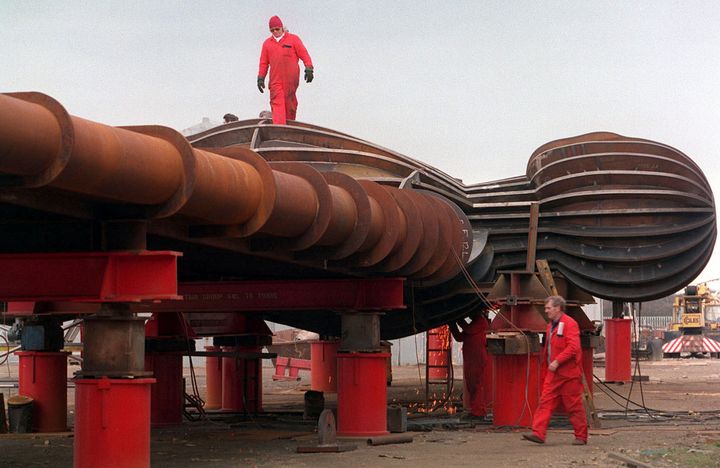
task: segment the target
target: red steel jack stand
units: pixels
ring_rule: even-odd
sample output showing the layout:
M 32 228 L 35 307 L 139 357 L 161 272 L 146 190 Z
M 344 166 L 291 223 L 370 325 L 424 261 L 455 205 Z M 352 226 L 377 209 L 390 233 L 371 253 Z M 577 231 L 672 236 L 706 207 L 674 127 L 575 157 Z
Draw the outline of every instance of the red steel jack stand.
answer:
M 631 330 L 632 320 L 620 318 L 605 319 L 606 354 L 605 381 L 610 382 L 630 382 L 632 378 L 631 375 Z
M 157 381 L 153 378 L 145 378 L 152 374 L 145 370 L 145 344 L 144 319 L 134 317 L 125 304 L 105 304 L 96 316 L 85 320 L 83 369 L 76 374 L 74 464 L 75 468 L 98 467 L 150 467 L 150 420 L 151 386 Z
M 33 432 L 56 432 L 67 431 L 67 358 L 68 352 L 20 351 L 15 353 L 19 358 L 19 393 L 33 398 Z
M 533 414 L 539 402 L 542 379 L 541 378 L 541 353 L 493 355 L 494 383 L 494 393 L 493 426 L 522 426 L 527 427 L 531 426 Z
M 218 356 L 206 356 L 206 392 L 204 410 L 215 410 L 222 408 L 223 372 L 223 359 Z M 205 346 L 206 352 L 220 352 L 221 348 L 217 346 Z
M 102 377 L 98 379 L 76 379 L 76 399 L 74 457 L 75 467 L 148 467 L 150 458 L 150 398 L 151 386 L 156 380 L 151 378 L 129 379 L 113 379 Z
M 222 358 L 222 389 L 222 410 L 230 412 L 242 412 L 257 413 L 262 411 L 262 371 L 259 358 L 240 356 L 228 356 Z M 223 347 L 223 352 L 229 352 L 253 354 L 261 352 L 259 348 L 254 347 L 250 348 L 235 346 L 233 347 Z
M 145 370 L 152 371 L 156 382 L 152 387 L 151 394 L 151 425 L 154 427 L 158 426 L 177 425 L 182 423 L 184 399 L 182 354 L 175 352 L 150 352 L 145 354 Z
M 105 227 L 113 223 L 103 223 L 101 241 L 108 251 L 100 252 L 22 254 L 2 255 L 3 271 L 15 278 L 27 278 L 39 280 L 1 282 L 3 299 L 15 301 L 50 302 L 60 300 L 71 302 L 101 303 L 93 317 L 84 320 L 83 341 L 84 348 L 82 370 L 76 374 L 75 411 L 74 464 L 75 468 L 142 467 L 150 467 L 150 386 L 155 382 L 144 369 L 145 338 L 144 333 L 144 319 L 135 317 L 128 303 L 177 298 L 177 252 L 151 252 L 144 250 L 146 222 L 123 221 L 119 224 L 133 226 L 136 235 L 119 235 L 114 239 L 111 233 L 124 230 Z M 138 242 L 123 242 L 127 238 Z M 111 249 L 125 249 L 117 253 Z
M 311 343 L 311 389 L 328 393 L 337 393 L 338 366 L 337 361 L 337 353 L 339 344 L 339 340 L 320 340 Z
M 338 367 L 338 395 L 337 400 L 338 422 L 337 434 L 341 436 L 358 437 L 387 435 L 387 406 L 386 363 L 389 353 L 338 353 L 337 357 Z
M 501 306 L 490 327 L 493 332 L 487 337 L 488 353 L 492 356 L 493 388 L 493 426 L 531 426 L 534 412 L 538 404 L 541 391 L 541 348 L 538 335 L 546 329 L 545 319 L 539 312 L 544 299 L 548 294 L 537 274 L 531 271 L 509 271 L 501 273 L 488 296 L 489 300 Z M 529 265 L 534 265 L 534 260 L 528 260 Z
M 344 313 L 341 318 L 342 338 L 337 356 L 338 372 L 338 384 L 337 409 L 338 421 L 337 432 L 338 436 L 355 437 L 378 436 L 387 435 L 387 360 L 391 353 L 383 352 L 380 340 L 380 319 L 378 313 Z

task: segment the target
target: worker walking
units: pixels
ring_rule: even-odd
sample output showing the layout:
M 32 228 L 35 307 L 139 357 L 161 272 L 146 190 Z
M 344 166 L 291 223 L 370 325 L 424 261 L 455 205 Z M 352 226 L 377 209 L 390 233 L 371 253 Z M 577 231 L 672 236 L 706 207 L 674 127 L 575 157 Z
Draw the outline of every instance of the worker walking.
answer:
M 271 35 L 263 44 L 261 52 L 257 82 L 257 86 L 260 92 L 264 93 L 265 83 L 265 76 L 270 68 L 269 88 L 273 124 L 286 124 L 286 120 L 295 120 L 298 103 L 295 93 L 299 84 L 299 72 L 298 59 L 302 60 L 305 67 L 304 79 L 308 83 L 312 82 L 314 75 L 314 70 L 311 58 L 301 40 L 298 36 L 290 33 L 285 29 L 282 22 L 278 16 L 274 16 L 268 21 Z
M 470 316 L 471 324 L 464 321 L 450 324 L 450 331 L 455 340 L 463 343 L 463 375 L 470 402 L 470 415 L 477 417 L 483 417 L 487 414 L 486 402 L 487 398 L 488 384 L 484 379 L 486 367 L 488 366 L 488 356 L 486 334 L 488 327 L 488 321 L 486 315 L 481 312 L 477 312 Z M 462 330 L 457 326 L 461 323 Z
M 588 427 L 582 399 L 583 386 L 582 381 L 582 354 L 578 323 L 565 313 L 565 300 L 559 296 L 550 296 L 545 301 L 545 313 L 551 321 L 548 325 L 543 354 L 543 367 L 547 367 L 540 401 L 533 418 L 532 433 L 523 435 L 524 439 L 537 443 L 545 443 L 547 428 L 553 412 L 561 401 L 574 429 L 575 440 L 572 445 L 586 445 L 588 437 Z

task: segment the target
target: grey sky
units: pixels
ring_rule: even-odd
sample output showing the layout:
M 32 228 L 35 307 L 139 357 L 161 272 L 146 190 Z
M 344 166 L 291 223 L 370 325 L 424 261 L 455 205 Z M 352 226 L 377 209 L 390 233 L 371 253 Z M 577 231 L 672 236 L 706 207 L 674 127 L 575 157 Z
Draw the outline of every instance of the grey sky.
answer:
M 716 193 L 720 193 L 720 2 L 714 1 L 435 1 L 326 1 L 0 1 L 0 91 L 36 90 L 57 98 L 72 114 L 113 125 L 158 124 L 180 129 L 196 124 L 205 116 L 219 121 L 227 111 L 247 119 L 268 108 L 268 94 L 260 95 L 255 86 L 260 45 L 268 35 L 267 19 L 276 13 L 304 41 L 316 65 L 315 82 L 300 86 L 298 119 L 350 133 L 428 163 L 469 183 L 521 175 L 534 148 L 551 140 L 601 130 L 660 141 L 684 151 L 702 167 Z M 699 279 L 720 278 L 720 252 Z

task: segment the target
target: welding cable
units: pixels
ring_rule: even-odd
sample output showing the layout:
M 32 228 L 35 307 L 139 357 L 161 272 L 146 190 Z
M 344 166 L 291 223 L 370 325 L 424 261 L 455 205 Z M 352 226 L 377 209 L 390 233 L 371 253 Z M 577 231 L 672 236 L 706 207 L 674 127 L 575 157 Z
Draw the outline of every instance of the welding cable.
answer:
M 187 345 L 188 357 L 190 365 L 191 375 L 191 385 L 193 390 L 193 394 L 191 400 L 199 404 L 197 407 L 199 414 L 199 419 L 220 426 L 225 426 L 223 424 L 210 420 L 204 408 L 205 401 L 200 397 L 199 386 L 197 380 L 191 353 L 191 346 L 187 322 L 185 321 L 183 312 L 177 312 L 180 320 L 183 325 L 183 328 Z M 261 427 L 259 423 L 253 418 L 251 413 L 247 411 L 247 402 L 244 388 L 242 393 L 243 405 L 250 419 L 257 427 Z M 262 372 L 262 367 L 259 366 L 258 372 Z M 259 389 L 255 391 L 263 391 Z
M 630 388 L 628 394 L 628 399 L 625 406 L 625 412 L 626 418 L 629 405 L 629 400 L 632 395 L 632 391 L 634 387 L 635 379 L 637 368 L 635 367 L 633 375 L 631 379 Z M 637 361 L 637 349 L 638 339 L 636 331 L 636 327 L 632 326 L 631 329 L 631 345 L 633 341 L 635 343 L 636 357 L 636 363 Z M 635 319 L 635 313 L 634 302 L 629 303 L 631 317 Z M 638 324 L 637 320 L 635 323 Z
M 635 339 L 636 347 L 635 371 L 639 378 L 639 385 L 642 405 L 646 408 L 645 405 L 642 375 L 639 356 L 639 348 L 640 336 L 638 336 L 640 330 L 642 315 L 642 303 L 638 301 L 637 305 L 637 309 L 633 309 L 636 316 L 636 322 L 638 325 L 637 331 L 633 326 L 633 330 L 636 335 L 636 341 Z M 629 398 L 632 393 L 632 383 L 629 394 Z M 655 417 L 648 411 L 648 415 L 652 418 Z M 635 379 L 633 377 L 633 384 Z
M 611 394 L 606 392 L 603 388 L 597 387 L 604 393 L 616 404 L 621 408 L 623 408 L 623 403 L 615 399 Z M 598 383 L 605 385 L 599 380 L 599 378 L 593 374 L 593 376 L 597 379 Z
M 647 407 L 632 400 L 617 392 L 610 387 L 597 376 L 598 375 L 592 374 L 596 382 L 602 387 L 601 390 L 612 399 L 612 397 L 603 389 L 607 389 L 621 399 L 629 402 L 629 403 L 638 407 L 638 410 L 645 410 L 652 411 L 658 413 L 663 413 L 663 411 Z M 621 403 L 617 404 L 622 408 L 625 406 Z M 637 411 L 635 410 L 629 410 L 632 411 Z
M 525 410 L 527 409 L 531 418 L 535 418 L 529 401 L 529 388 L 531 359 L 530 344 L 528 336 L 524 331 L 520 329 L 506 317 L 485 298 L 476 282 L 462 261 L 453 247 L 450 248 L 464 276 L 476 294 L 487 307 L 498 315 L 514 329 L 518 331 L 522 335 L 526 342 L 527 355 L 526 374 L 526 380 L 524 392 L 524 403 L 523 408 L 514 426 L 518 426 L 524 415 Z
M 182 312 L 177 312 L 177 316 L 183 327 L 183 330 L 186 343 L 187 355 L 189 362 L 191 374 L 191 386 L 193 393 L 194 402 L 199 403 L 196 407 L 198 411 L 200 418 L 207 420 L 207 415 L 204 409 L 204 401 L 200 396 L 193 361 L 192 359 L 191 344 L 188 327 L 187 323 Z

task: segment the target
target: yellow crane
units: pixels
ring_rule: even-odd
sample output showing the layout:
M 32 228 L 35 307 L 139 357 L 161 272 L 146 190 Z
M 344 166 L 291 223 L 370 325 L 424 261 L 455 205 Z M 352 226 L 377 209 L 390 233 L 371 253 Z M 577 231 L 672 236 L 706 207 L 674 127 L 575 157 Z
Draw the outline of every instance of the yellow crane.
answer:
M 709 287 L 709 283 L 720 279 L 716 278 L 696 285 L 688 285 L 683 294 L 675 295 L 672 320 L 665 335 L 665 342 L 663 346 L 664 357 L 680 357 L 682 353 L 690 353 L 694 355 L 709 353 L 711 357 L 720 357 L 720 296 Z

